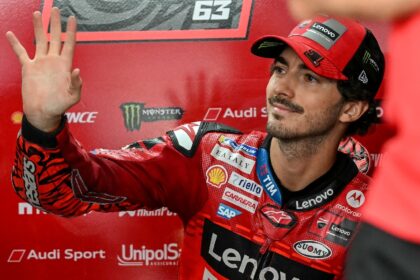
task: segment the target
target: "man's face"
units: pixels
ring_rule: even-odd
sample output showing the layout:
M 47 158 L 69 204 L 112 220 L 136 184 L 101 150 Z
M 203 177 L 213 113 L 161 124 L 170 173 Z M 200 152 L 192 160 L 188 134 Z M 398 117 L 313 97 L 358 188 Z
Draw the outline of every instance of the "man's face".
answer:
M 278 139 L 289 140 L 308 138 L 327 135 L 338 124 L 338 120 L 344 101 L 337 88 L 337 81 L 322 77 L 309 70 L 302 61 L 291 48 L 286 48 L 279 56 L 272 66 L 272 74 L 266 89 L 267 95 L 268 120 L 267 127 L 267 131 Z

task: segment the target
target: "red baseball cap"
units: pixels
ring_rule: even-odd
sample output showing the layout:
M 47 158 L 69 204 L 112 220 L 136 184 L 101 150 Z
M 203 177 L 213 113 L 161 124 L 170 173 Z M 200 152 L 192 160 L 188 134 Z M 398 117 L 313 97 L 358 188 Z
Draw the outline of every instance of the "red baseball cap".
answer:
M 374 96 L 378 90 L 383 79 L 385 63 L 384 56 L 375 37 L 372 32 L 355 20 L 325 16 L 316 16 L 314 19 L 308 20 L 302 22 L 295 27 L 287 37 L 272 35 L 268 35 L 259 39 L 252 45 L 251 52 L 258 56 L 269 58 L 275 58 L 288 46 L 292 48 L 310 70 L 321 76 L 337 80 L 347 80 L 351 79 L 360 84 L 362 88 L 369 90 Z

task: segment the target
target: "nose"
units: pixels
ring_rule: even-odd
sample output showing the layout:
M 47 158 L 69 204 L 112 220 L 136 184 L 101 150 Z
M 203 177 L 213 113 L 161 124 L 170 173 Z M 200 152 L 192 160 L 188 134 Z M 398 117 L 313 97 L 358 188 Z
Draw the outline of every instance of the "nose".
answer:
M 281 76 L 276 76 L 274 73 L 271 77 L 267 86 L 267 92 L 268 96 L 279 95 L 280 95 L 289 99 L 293 98 L 295 96 L 295 92 L 296 86 L 297 81 L 293 74 L 289 72 Z

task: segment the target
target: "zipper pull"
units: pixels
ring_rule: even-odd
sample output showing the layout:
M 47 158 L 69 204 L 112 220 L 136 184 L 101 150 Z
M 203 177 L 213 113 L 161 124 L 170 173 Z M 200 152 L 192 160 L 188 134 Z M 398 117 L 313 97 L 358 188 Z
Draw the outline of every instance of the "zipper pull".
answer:
M 262 254 L 265 254 L 268 249 L 270 246 L 273 240 L 269 238 L 267 238 L 264 243 L 261 247 L 259 251 L 261 255 Z

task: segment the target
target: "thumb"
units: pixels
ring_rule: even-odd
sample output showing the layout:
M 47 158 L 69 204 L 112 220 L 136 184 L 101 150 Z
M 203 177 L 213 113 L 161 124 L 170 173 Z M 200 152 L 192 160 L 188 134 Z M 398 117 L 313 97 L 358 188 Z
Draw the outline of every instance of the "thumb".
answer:
M 77 97 L 80 97 L 81 93 L 82 84 L 82 80 L 80 76 L 80 69 L 77 68 L 73 70 L 71 74 L 71 81 L 69 90 L 72 95 L 77 95 Z

